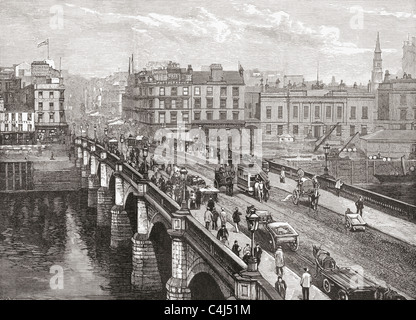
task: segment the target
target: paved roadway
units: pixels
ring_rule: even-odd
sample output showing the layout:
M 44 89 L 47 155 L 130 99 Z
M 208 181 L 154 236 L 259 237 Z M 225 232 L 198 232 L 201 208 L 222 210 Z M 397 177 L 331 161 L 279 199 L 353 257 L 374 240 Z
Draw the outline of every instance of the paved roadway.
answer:
M 276 221 L 282 221 L 290 223 L 300 235 L 300 249 L 294 253 L 286 250 L 286 265 L 298 275 L 302 274 L 305 265 L 313 271 L 315 267 L 312 252 L 312 245 L 316 244 L 329 251 L 340 266 L 352 266 L 363 271 L 366 277 L 383 286 L 388 285 L 409 299 L 416 296 L 416 247 L 408 242 L 413 241 L 411 236 L 407 242 L 400 240 L 400 235 L 391 236 L 383 232 L 396 229 L 391 224 L 400 223 L 402 220 L 389 219 L 387 223 L 389 228 L 383 229 L 383 220 L 379 218 L 368 219 L 369 222 L 378 221 L 378 227 L 381 227 L 382 231 L 370 228 L 365 232 L 354 233 L 347 230 L 344 225 L 344 218 L 336 212 L 344 212 L 347 206 L 352 207 L 348 199 L 338 198 L 329 193 L 321 191 L 320 206 L 317 212 L 309 209 L 303 204 L 296 206 L 290 201 L 284 201 L 293 189 L 292 182 L 286 178 L 287 184 L 283 185 L 276 181 L 277 175 L 271 174 L 272 185 L 271 198 L 268 203 L 261 203 L 235 189 L 233 197 L 226 196 L 222 191 L 219 197 L 219 205 L 225 207 L 229 213 L 237 206 L 244 212 L 247 204 L 255 204 L 258 209 L 268 210 Z M 213 182 L 214 171 L 206 165 L 197 164 L 189 168 L 190 173 L 197 174 Z M 259 232 L 263 248 L 269 250 L 267 238 L 264 232 Z M 313 284 L 320 286 L 320 280 L 315 278 Z M 376 215 L 379 213 L 372 210 L 370 214 Z M 401 223 L 397 226 L 404 228 Z M 406 238 L 406 233 L 401 234 Z

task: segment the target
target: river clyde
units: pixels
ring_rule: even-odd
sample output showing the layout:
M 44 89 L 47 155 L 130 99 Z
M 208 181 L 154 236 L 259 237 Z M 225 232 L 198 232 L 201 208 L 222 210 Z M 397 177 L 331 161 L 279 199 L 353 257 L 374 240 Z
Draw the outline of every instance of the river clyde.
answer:
M 165 299 L 165 293 L 148 294 L 136 291 L 131 285 L 130 279 L 132 269 L 131 248 L 120 248 L 114 249 L 110 247 L 110 230 L 96 227 L 96 209 L 87 208 L 87 194 L 83 191 L 77 192 L 36 192 L 5 194 L 0 194 L 0 299 L 136 299 L 140 300 Z

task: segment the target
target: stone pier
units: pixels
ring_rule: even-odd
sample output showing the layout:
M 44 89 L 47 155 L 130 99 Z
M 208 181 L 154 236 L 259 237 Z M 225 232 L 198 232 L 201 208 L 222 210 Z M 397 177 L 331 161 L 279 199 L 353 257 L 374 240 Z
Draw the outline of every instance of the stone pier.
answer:
M 118 205 L 114 205 L 111 210 L 111 246 L 114 247 L 126 246 L 130 245 L 132 234 L 132 230 L 129 219 L 127 213 L 122 206 Z
M 108 187 L 100 187 L 97 191 L 97 225 L 100 226 L 106 227 L 111 225 L 111 209 L 113 206 L 114 201 L 112 193 L 109 189 Z

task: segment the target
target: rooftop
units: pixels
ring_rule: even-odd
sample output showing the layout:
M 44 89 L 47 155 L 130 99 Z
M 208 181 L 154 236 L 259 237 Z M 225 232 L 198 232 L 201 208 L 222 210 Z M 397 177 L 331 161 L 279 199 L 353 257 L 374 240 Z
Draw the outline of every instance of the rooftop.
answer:
M 396 142 L 415 143 L 416 141 L 416 130 L 381 130 L 361 137 L 359 138 L 368 141 L 379 141 L 392 142 Z
M 244 78 L 239 75 L 241 74 L 237 71 L 223 71 L 223 81 L 227 84 L 244 85 Z M 193 84 L 201 85 L 206 84 L 209 82 L 212 82 L 211 76 L 211 72 L 207 71 L 194 71 L 193 74 Z

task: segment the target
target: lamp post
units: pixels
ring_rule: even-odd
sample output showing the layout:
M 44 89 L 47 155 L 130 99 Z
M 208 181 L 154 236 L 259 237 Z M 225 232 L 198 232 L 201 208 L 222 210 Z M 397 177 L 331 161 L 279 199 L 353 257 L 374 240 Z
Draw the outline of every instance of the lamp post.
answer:
M 325 153 L 325 162 L 324 175 L 326 176 L 330 175 L 328 173 L 328 156 L 330 148 L 329 144 L 327 142 L 326 144 L 323 148 Z
M 144 167 L 144 171 L 143 176 L 144 179 L 148 179 L 148 176 L 147 163 L 146 159 L 148 155 L 148 149 L 147 145 L 144 145 L 143 150 Z
M 80 136 L 83 136 L 83 126 L 81 123 L 80 128 Z
M 97 142 L 97 126 L 98 125 L 94 124 L 94 140 L 96 144 Z
M 108 147 L 108 129 L 106 126 L 104 129 L 104 134 L 103 143 L 106 150 Z
M 188 171 L 187 170 L 185 167 L 182 167 L 180 171 L 180 172 L 182 179 L 183 183 L 182 198 L 181 209 L 183 210 L 187 210 L 188 208 L 186 197 L 186 180 Z
M 121 134 L 120 137 L 120 149 L 122 150 L 120 150 L 123 157 L 124 159 L 124 143 L 125 141 L 124 134 Z
M 254 235 L 257 230 L 258 230 L 260 218 L 256 213 L 256 209 L 251 209 L 250 213 L 246 216 L 247 223 L 248 229 L 251 233 L 251 256 L 248 260 L 248 266 L 247 271 L 255 272 L 258 271 L 257 260 L 254 255 Z

